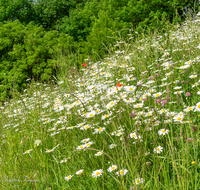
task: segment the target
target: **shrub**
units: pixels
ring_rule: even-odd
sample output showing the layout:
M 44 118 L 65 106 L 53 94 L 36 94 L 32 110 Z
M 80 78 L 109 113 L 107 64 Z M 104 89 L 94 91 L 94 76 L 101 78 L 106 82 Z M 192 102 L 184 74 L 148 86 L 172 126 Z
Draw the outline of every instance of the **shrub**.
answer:
M 62 33 L 59 34 L 58 31 L 53 31 L 45 32 L 42 26 L 38 27 L 31 22 L 26 26 L 24 26 L 17 20 L 13 22 L 0 23 L 0 56 L 1 54 L 0 63 L 0 101 L 4 101 L 6 97 L 11 97 L 11 89 L 22 90 L 26 85 L 26 80 L 29 78 L 42 81 L 42 82 L 49 81 L 54 74 L 56 76 L 57 67 L 59 62 L 58 55 L 62 52 L 66 55 L 72 52 L 75 52 L 75 47 L 73 41 L 73 37 L 68 36 Z

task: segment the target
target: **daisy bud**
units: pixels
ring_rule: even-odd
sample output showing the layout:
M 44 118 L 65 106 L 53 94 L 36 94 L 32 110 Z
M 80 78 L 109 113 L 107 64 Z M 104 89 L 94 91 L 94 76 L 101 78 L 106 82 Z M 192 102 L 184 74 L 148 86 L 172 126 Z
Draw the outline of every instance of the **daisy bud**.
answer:
M 146 162 L 146 165 L 149 166 L 150 166 L 151 162 Z
M 149 156 L 150 154 L 150 152 L 145 153 L 146 156 Z

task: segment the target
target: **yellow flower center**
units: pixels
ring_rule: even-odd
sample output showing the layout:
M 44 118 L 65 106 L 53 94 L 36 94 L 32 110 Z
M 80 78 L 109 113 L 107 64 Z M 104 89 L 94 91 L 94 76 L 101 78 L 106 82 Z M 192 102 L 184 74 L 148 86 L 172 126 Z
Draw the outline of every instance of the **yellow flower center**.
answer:
M 101 172 L 96 172 L 96 175 L 99 175 L 100 173 Z
M 120 171 L 119 174 L 123 174 L 124 172 L 125 171 Z

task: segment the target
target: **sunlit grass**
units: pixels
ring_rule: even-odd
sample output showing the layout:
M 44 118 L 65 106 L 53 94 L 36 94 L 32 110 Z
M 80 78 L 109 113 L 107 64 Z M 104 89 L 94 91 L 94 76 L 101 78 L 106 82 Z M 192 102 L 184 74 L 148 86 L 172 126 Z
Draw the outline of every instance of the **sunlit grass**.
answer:
M 75 77 L 70 81 L 69 77 L 63 75 L 57 86 L 53 86 L 27 81 L 31 86 L 21 95 L 1 106 L 0 125 L 1 144 L 0 148 L 1 180 L 1 189 L 113 189 L 200 189 L 200 178 L 199 174 L 200 168 L 199 124 L 200 118 L 200 37 L 199 33 L 200 27 L 200 18 L 193 21 L 187 20 L 184 26 L 177 30 L 166 31 L 163 35 L 152 34 L 140 40 L 131 41 L 134 33 L 130 33 L 127 40 L 115 42 L 111 53 L 105 60 L 94 63 L 86 60 L 83 66 L 81 77 Z

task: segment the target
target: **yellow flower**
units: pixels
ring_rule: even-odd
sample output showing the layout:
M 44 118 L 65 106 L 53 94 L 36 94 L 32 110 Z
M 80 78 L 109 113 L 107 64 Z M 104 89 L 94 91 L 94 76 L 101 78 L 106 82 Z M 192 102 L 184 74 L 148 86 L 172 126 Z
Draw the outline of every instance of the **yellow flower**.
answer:
M 191 164 L 195 164 L 195 161 L 192 161 Z

